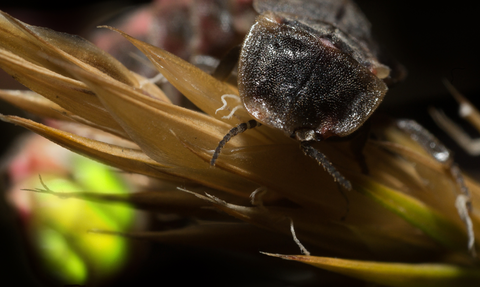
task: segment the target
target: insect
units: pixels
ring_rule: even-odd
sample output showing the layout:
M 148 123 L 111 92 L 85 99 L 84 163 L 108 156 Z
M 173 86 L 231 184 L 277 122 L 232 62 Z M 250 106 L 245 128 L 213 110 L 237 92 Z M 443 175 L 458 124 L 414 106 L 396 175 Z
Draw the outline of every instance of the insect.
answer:
M 313 144 L 331 137 L 344 137 L 351 134 L 361 127 L 382 101 L 388 89 L 386 84 L 397 80 L 395 74 L 388 66 L 380 62 L 380 52 L 370 33 L 370 23 L 356 5 L 352 1 L 320 0 L 256 0 L 253 5 L 259 15 L 243 42 L 238 62 L 238 88 L 244 107 L 254 119 L 232 128 L 219 144 L 211 160 L 213 166 L 221 150 L 230 139 L 246 130 L 263 124 L 283 131 L 288 136 L 297 139 L 304 154 L 314 159 L 345 189 L 351 190 L 351 183 L 341 175 L 324 154 L 314 148 Z

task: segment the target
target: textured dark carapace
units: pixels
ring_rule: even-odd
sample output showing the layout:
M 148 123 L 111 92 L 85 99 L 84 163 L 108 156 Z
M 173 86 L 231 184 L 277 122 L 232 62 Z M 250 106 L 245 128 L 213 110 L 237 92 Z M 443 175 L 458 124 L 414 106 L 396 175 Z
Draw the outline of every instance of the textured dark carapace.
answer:
M 301 147 L 305 154 L 315 159 L 343 186 L 350 190 L 350 183 L 340 175 L 323 154 L 311 147 L 312 143 L 334 136 L 346 136 L 357 130 L 370 116 L 378 106 L 387 92 L 387 82 L 392 81 L 390 68 L 378 61 L 379 53 L 376 44 L 371 40 L 370 23 L 354 3 L 347 0 L 255 0 L 254 9 L 260 14 L 244 40 L 240 55 L 238 67 L 238 85 L 243 104 L 253 118 L 260 123 L 282 130 L 289 136 L 301 141 Z M 220 148 L 233 136 L 250 127 L 233 128 L 227 140 L 220 143 Z
M 255 8 L 261 14 L 245 39 L 241 53 L 239 65 L 239 91 L 248 112 L 259 122 L 282 130 L 289 135 L 301 141 L 322 140 L 331 136 L 346 136 L 359 128 L 379 105 L 387 90 L 387 85 L 380 79 L 389 76 L 389 68 L 379 63 L 374 52 L 376 48 L 371 40 L 369 22 L 351 1 L 265 1 L 255 1 Z

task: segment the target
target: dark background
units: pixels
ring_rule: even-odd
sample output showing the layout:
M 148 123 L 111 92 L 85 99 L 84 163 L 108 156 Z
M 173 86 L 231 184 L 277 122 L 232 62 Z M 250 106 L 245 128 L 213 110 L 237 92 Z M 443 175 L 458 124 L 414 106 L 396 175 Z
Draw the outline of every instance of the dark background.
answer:
M 460 123 L 476 138 L 480 135 L 457 117 L 457 104 L 451 97 L 442 83 L 442 79 L 447 79 L 476 105 L 480 107 L 480 60 L 478 44 L 479 31 L 478 10 L 474 8 L 471 1 L 436 1 L 433 6 L 430 1 L 382 1 L 365 0 L 357 2 L 372 23 L 373 32 L 377 39 L 396 59 L 408 68 L 408 78 L 390 90 L 378 111 L 392 116 L 413 118 L 429 129 L 436 135 L 450 148 L 456 152 L 456 159 L 469 173 L 478 170 L 480 160 L 466 154 L 436 126 L 427 114 L 427 106 L 441 107 L 451 118 Z M 23 21 L 35 25 L 44 26 L 57 30 L 87 36 L 89 30 L 117 11 L 139 1 L 68 1 L 43 1 L 35 2 L 17 1 L 0 1 L 0 8 Z M 23 251 L 18 244 L 18 236 L 13 225 L 13 218 L 2 196 L 0 196 L 0 248 L 1 252 L 0 267 L 3 282 L 10 280 L 17 286 L 35 286 L 34 279 L 25 263 Z M 0 129 L 2 136 L 0 147 L 2 154 L 16 136 L 24 130 L 20 128 L 1 122 Z M 221 268 L 224 258 L 218 256 L 210 262 L 197 262 L 203 270 Z M 21 88 L 0 70 L 0 89 Z M 4 103 L 0 103 L 0 114 L 21 114 L 21 112 Z M 156 271 L 166 274 L 181 269 L 181 263 L 171 263 L 171 270 Z M 201 276 L 192 274 L 186 277 L 178 278 L 178 283 L 188 281 L 188 277 Z M 231 271 L 224 271 L 226 277 L 232 272 L 243 272 L 232 267 Z M 144 272 L 155 272 L 155 268 L 149 266 Z M 158 275 L 156 284 L 161 284 L 164 278 Z M 183 270 L 194 270 L 194 261 L 191 267 L 185 266 Z M 255 275 L 251 267 L 245 274 Z M 208 282 L 206 278 L 199 278 L 199 282 Z M 206 254 L 196 254 L 201 258 Z

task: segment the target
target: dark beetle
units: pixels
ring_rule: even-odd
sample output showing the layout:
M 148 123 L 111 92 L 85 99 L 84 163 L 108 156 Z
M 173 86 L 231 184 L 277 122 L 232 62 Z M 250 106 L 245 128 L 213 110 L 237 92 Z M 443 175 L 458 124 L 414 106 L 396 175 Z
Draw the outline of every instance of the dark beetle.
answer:
M 213 166 L 221 149 L 230 138 L 250 128 L 263 124 L 282 130 L 289 136 L 301 142 L 301 148 L 305 154 L 317 160 L 341 185 L 350 190 L 352 185 L 338 172 L 324 155 L 312 147 L 313 143 L 335 136 L 342 137 L 349 135 L 361 127 L 379 105 L 387 91 L 387 83 L 397 80 L 390 75 L 390 68 L 379 62 L 379 50 L 370 35 L 370 23 L 354 3 L 350 1 L 326 0 L 309 1 L 305 0 L 255 0 L 254 9 L 260 14 L 243 42 L 238 63 L 238 88 L 245 108 L 255 120 L 240 125 L 232 129 L 219 144 L 211 161 Z

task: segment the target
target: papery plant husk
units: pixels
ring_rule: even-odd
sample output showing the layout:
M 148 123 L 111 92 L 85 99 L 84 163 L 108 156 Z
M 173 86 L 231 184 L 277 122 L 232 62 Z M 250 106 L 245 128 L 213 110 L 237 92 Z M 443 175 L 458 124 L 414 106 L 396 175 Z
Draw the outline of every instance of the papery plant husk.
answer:
M 351 147 L 353 139 L 321 142 L 315 145 L 352 184 L 353 191 L 342 190 L 322 167 L 302 153 L 297 142 L 274 129 L 264 126 L 246 132 L 232 139 L 221 152 L 215 167 L 209 165 L 213 151 L 226 133 L 234 126 L 252 119 L 243 107 L 236 109 L 231 118 L 225 118 L 239 104 L 235 101 L 219 112 L 224 94 L 239 96 L 237 87 L 218 80 L 168 52 L 135 39 L 119 31 L 124 37 L 144 53 L 163 76 L 203 112 L 194 111 L 172 104 L 163 91 L 147 79 L 130 71 L 115 59 L 82 38 L 26 24 L 2 12 L 0 16 L 0 67 L 31 91 L 0 91 L 1 99 L 48 120 L 51 126 L 13 115 L 0 115 L 1 120 L 29 129 L 70 150 L 124 171 L 156 178 L 161 183 L 128 195 L 81 193 L 62 193 L 62 197 L 73 197 L 106 202 L 127 202 L 138 208 L 158 213 L 171 213 L 193 219 L 188 227 L 158 232 L 122 234 L 134 238 L 145 238 L 163 243 L 180 243 L 195 246 L 207 246 L 257 254 L 259 246 L 268 246 L 266 251 L 285 259 L 294 260 L 363 280 L 389 286 L 413 286 L 411 282 L 420 282 L 417 286 L 474 286 L 480 282 L 476 237 L 480 237 L 480 186 L 473 178 L 463 175 L 465 185 L 459 184 L 460 175 L 452 173 L 453 161 L 440 162 L 393 120 L 373 120 L 373 132 L 377 138 L 368 140 L 363 152 L 370 173 L 362 173 L 361 165 Z M 311 255 L 277 255 L 291 250 L 297 237 Z M 80 126 L 89 128 L 87 133 L 76 132 Z M 38 190 L 56 195 L 57 191 Z M 102 142 L 94 136 L 102 133 Z

